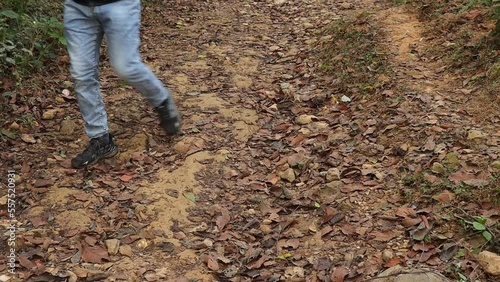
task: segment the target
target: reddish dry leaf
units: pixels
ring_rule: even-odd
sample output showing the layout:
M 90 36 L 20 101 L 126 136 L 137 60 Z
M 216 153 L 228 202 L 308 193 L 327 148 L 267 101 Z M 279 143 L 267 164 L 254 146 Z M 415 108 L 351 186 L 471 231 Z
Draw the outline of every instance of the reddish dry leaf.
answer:
M 450 175 L 449 178 L 450 181 L 454 182 L 455 185 L 458 185 L 462 183 L 462 182 L 468 185 L 475 187 L 480 187 L 489 184 L 489 181 L 483 177 L 474 175 L 475 174 L 464 173 L 458 172 Z
M 421 262 L 425 262 L 431 258 L 431 256 L 440 252 L 438 249 L 431 249 L 431 250 L 424 252 L 420 255 L 419 261 Z
M 111 187 L 112 188 L 118 188 L 119 184 L 117 181 L 107 180 L 103 180 L 101 181 L 104 185 L 105 184 Z
M 388 261 L 384 264 L 384 267 L 389 268 L 397 265 L 401 263 L 401 262 L 400 258 L 396 257 L 394 257 Z
M 306 136 L 302 134 L 298 134 L 297 136 L 290 140 L 290 146 L 293 147 L 294 147 L 299 144 L 304 140 L 306 139 Z
M 31 271 L 31 270 L 35 268 L 35 264 L 31 262 L 28 258 L 22 255 L 20 255 L 18 256 L 18 260 L 20 264 L 20 265 Z
M 202 259 L 207 265 L 207 267 L 213 271 L 217 271 L 220 269 L 219 265 L 217 261 L 213 256 L 209 254 L 210 255 L 203 255 Z
M 419 218 L 409 218 L 407 217 L 403 219 L 402 224 L 405 227 L 409 227 L 414 226 L 418 224 L 423 221 Z
M 425 173 L 424 175 L 424 179 L 430 183 L 432 184 L 442 180 L 440 178 L 431 174 Z
M 34 184 L 34 187 L 38 188 L 51 186 L 54 183 L 52 179 L 37 179 Z
M 68 237 L 72 237 L 80 233 L 80 230 L 78 229 L 71 229 L 67 230 L 64 234 L 64 236 L 70 238 Z
M 277 183 L 280 179 L 280 177 L 279 176 L 275 174 L 271 174 L 271 176 L 270 174 L 268 178 L 268 182 L 270 182 L 273 186 L 277 184 Z
M 484 14 L 483 13 L 481 10 L 473 10 L 471 11 L 470 11 L 463 15 L 464 18 L 470 20 L 472 20 Z
M 340 188 L 341 191 L 345 193 L 349 193 L 352 192 L 365 190 L 367 187 L 363 185 L 357 184 L 348 184 L 350 185 L 345 185 Z
M 416 212 L 413 208 L 407 207 L 399 207 L 396 211 L 396 216 L 402 217 L 407 218 L 405 217 L 409 217 L 413 218 L 416 217 L 417 213 Z
M 343 224 L 340 228 L 341 232 L 345 235 L 352 235 L 356 233 L 356 228 L 349 224 Z
M 84 237 L 86 238 L 84 239 L 87 244 L 91 246 L 93 246 L 97 243 L 97 239 L 95 237 L 87 236 L 88 237 Z
M 83 201 L 88 201 L 90 197 L 90 194 L 82 192 L 77 193 L 72 195 L 76 200 Z
M 250 189 L 263 192 L 268 192 L 267 186 L 263 183 L 257 182 L 251 182 L 248 186 Z
M 120 195 L 117 199 L 119 201 L 126 201 L 131 199 L 135 197 L 134 196 L 133 194 L 126 193 L 124 193 Z
M 25 161 L 24 160 L 22 167 L 20 171 L 22 172 L 20 173 L 29 173 L 31 168 L 29 164 Z
M 291 168 L 292 167 L 296 167 L 300 162 L 303 158 L 304 157 L 300 154 L 296 154 L 289 156 L 287 159 L 287 161 Z
M 435 200 L 441 202 L 441 203 L 446 205 L 451 203 L 455 198 L 455 194 L 453 192 L 446 190 L 445 190 L 440 193 L 431 197 Z
M 428 221 L 426 216 L 425 215 L 421 215 L 420 217 L 422 221 L 423 222 L 425 227 L 428 229 L 430 229 L 430 225 Z
M 106 249 L 100 246 L 89 246 L 86 244 L 83 245 L 82 259 L 84 262 L 93 263 L 102 263 L 104 260 L 109 261 L 109 257 L 108 253 Z
M 25 240 L 31 243 L 36 245 L 40 245 L 44 243 L 45 239 L 47 239 L 47 237 L 34 237 L 30 235 L 28 235 L 23 237 Z
M 247 267 L 249 269 L 257 269 L 261 268 L 264 263 L 270 259 L 270 257 L 265 255 L 259 258 L 259 259 L 248 264 Z
M 350 273 L 350 271 L 347 267 L 343 266 L 339 266 L 334 269 L 330 276 L 331 281 L 334 282 L 344 282 L 345 277 Z
M 139 162 L 144 160 L 145 156 L 142 152 L 133 152 L 132 157 L 131 155 L 132 160 L 136 161 L 140 161 Z
M 431 249 L 435 248 L 436 247 L 432 244 L 423 242 L 422 243 L 418 243 L 413 245 L 413 250 L 418 251 L 423 251 L 425 252 L 430 250 Z
M 131 173 L 125 174 L 120 177 L 120 180 L 124 182 L 128 182 L 129 181 L 133 178 L 134 174 L 133 172 Z
M 221 209 L 221 216 L 217 217 L 216 222 L 217 227 L 218 227 L 220 232 L 221 232 L 230 220 L 230 213 L 228 209 L 224 207 L 224 208 Z
M 324 224 L 328 222 L 333 217 L 335 213 L 334 209 L 330 208 L 332 207 L 327 207 L 325 211 L 325 213 L 322 218 L 322 224 Z
M 41 216 L 31 217 L 30 221 L 35 228 L 37 228 L 39 227 L 47 224 L 47 220 Z
M 390 230 L 386 230 L 388 231 L 378 232 L 380 231 L 372 232 L 371 234 L 376 237 L 373 240 L 384 242 L 386 242 L 390 240 L 395 237 L 396 237 L 397 233 L 396 231 Z
M 322 237 L 328 234 L 333 231 L 333 228 L 330 226 L 328 225 L 324 227 L 320 230 L 321 237 Z
M 433 266 L 437 266 L 442 264 L 443 262 L 439 257 L 435 256 L 436 257 L 433 257 L 426 261 L 426 264 Z
M 283 245 L 283 247 L 288 248 L 297 249 L 300 244 L 300 240 L 298 239 L 290 239 L 286 241 Z

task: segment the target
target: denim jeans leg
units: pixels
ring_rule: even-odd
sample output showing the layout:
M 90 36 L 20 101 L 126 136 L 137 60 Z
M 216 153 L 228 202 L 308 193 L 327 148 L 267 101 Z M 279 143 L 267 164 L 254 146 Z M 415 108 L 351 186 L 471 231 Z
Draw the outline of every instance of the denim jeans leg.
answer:
M 139 0 L 122 0 L 110 4 L 99 6 L 99 18 L 102 24 L 108 43 L 108 47 L 110 62 L 113 68 L 119 76 L 137 89 L 153 107 L 159 106 L 166 98 L 170 97 L 170 93 L 153 73 L 141 60 L 139 52 L 140 38 L 141 5 Z
M 91 138 L 102 136 L 108 132 L 108 126 L 106 110 L 100 90 L 99 79 L 99 51 L 103 35 L 103 31 L 94 14 L 93 8 L 86 6 L 80 5 L 71 0 L 66 0 L 64 6 L 64 32 L 67 42 L 67 47 L 71 62 L 70 73 L 74 81 L 74 85 L 82 117 L 85 123 L 84 127 L 87 135 Z

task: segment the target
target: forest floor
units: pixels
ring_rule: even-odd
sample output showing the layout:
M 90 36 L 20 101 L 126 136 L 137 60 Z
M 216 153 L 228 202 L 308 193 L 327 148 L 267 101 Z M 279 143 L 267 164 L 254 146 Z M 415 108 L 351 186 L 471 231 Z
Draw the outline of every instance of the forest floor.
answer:
M 112 131 L 120 148 L 120 154 L 82 171 L 70 168 L 70 159 L 87 145 L 67 70 L 62 68 L 43 81 L 52 87 L 42 86 L 31 96 L 40 108 L 19 107 L 18 113 L 33 112 L 32 129 L 20 130 L 19 136 L 7 139 L 2 154 L 2 168 L 12 170 L 16 180 L 17 212 L 16 249 L 18 268 L 9 281 L 365 281 L 398 264 L 409 269 L 429 268 L 454 280 L 495 281 L 478 263 L 477 253 L 484 250 L 499 252 L 500 139 L 498 94 L 486 95 L 429 51 L 433 38 L 422 19 L 409 8 L 379 1 L 313 1 L 285 0 L 265 1 L 178 1 L 177 5 L 147 4 L 143 13 L 142 58 L 173 91 L 183 118 L 183 135 L 168 139 L 159 127 L 154 112 L 134 89 L 120 81 L 109 67 L 104 51 L 101 80 Z M 369 54 L 344 51 L 327 63 L 320 61 L 329 48 L 342 51 L 356 36 L 373 41 L 361 43 L 360 48 L 374 48 Z M 358 57 L 373 62 L 360 72 L 356 71 Z M 61 56 L 56 63 L 67 67 L 68 56 Z M 0 254 L 8 254 L 8 242 L 2 242 Z M 0 277 L 6 280 L 8 268 L 2 264 Z M 6 207 L 7 195 L 2 191 L 0 204 Z M 343 67 L 348 76 L 334 76 Z M 23 121 L 18 121 L 9 128 L 18 130 Z M 1 221 L 7 234 L 8 221 Z M 484 34 L 492 25 L 487 21 Z M 345 34 L 330 34 L 341 29 Z M 7 207 L 0 214 L 7 215 Z

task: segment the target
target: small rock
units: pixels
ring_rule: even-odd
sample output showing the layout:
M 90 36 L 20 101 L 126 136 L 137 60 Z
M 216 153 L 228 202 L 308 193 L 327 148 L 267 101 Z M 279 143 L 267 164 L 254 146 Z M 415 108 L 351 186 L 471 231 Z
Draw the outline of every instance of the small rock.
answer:
M 288 168 L 288 169 L 284 171 L 279 173 L 279 176 L 280 178 L 289 182 L 291 182 L 295 181 L 296 178 L 294 170 L 292 168 Z
M 50 120 L 55 118 L 57 114 L 60 110 L 58 109 L 52 109 L 45 111 L 42 116 L 42 119 L 45 120 Z
M 124 245 L 119 247 L 119 253 L 126 256 L 131 257 L 133 256 L 133 252 L 131 247 L 129 246 L 131 245 Z
M 351 102 L 351 98 L 345 95 L 344 94 L 341 98 L 341 101 L 345 103 L 347 103 Z
M 303 24 L 304 29 L 310 29 L 314 28 L 314 25 L 310 23 L 306 22 L 304 23 Z
M 322 133 L 329 128 L 329 124 L 325 122 L 313 122 L 308 126 L 311 131 L 318 133 Z
M 33 144 L 37 142 L 36 141 L 34 137 L 32 135 L 28 134 L 21 134 L 21 140 L 27 143 Z
M 120 241 L 116 239 L 110 239 L 105 241 L 105 245 L 107 249 L 109 254 L 114 255 L 115 255 L 118 253 L 120 245 Z
M 500 275 L 500 256 L 494 253 L 488 251 L 484 251 L 480 253 L 479 253 L 477 257 L 480 266 L 488 273 L 494 275 Z
M 278 50 L 281 48 L 279 46 L 275 45 L 272 46 L 271 47 L 270 45 L 269 50 L 273 52 Z
M 468 133 L 467 139 L 470 140 L 479 139 L 484 138 L 488 136 L 489 135 L 481 131 L 477 130 L 470 130 Z
M 313 120 L 317 118 L 316 116 L 312 115 L 301 115 L 297 117 L 295 121 L 299 124 L 302 125 L 308 124 L 312 122 Z
M 290 84 L 288 83 L 281 83 L 280 86 L 281 91 L 285 94 L 290 94 L 292 90 L 292 88 Z
M 181 140 L 173 146 L 173 150 L 177 153 L 187 153 L 191 148 L 191 144 L 189 144 Z
M 69 135 L 73 134 L 78 126 L 73 120 L 69 119 L 66 119 L 61 122 L 61 124 L 60 133 L 64 135 Z
M 9 127 L 9 129 L 14 130 L 18 130 L 20 127 L 20 125 L 15 122 L 13 122 Z
M 56 97 L 55 101 L 60 104 L 62 104 L 66 103 L 65 99 L 61 97 Z
M 332 181 L 328 183 L 325 186 L 333 192 L 338 192 L 344 185 L 345 184 L 341 181 Z
M 405 268 L 399 265 L 397 265 L 386 270 L 380 274 L 378 276 L 377 282 L 415 282 L 419 281 L 432 282 L 451 282 L 451 281 L 439 273 L 433 271 L 429 269 L 423 268 L 417 269 Z
M 290 278 L 288 279 L 297 278 L 303 278 L 305 277 L 305 273 L 304 268 L 300 267 L 289 267 L 285 269 L 285 277 Z
M 331 182 L 333 181 L 340 180 L 340 172 L 338 168 L 329 168 L 326 174 L 326 178 L 327 182 Z
M 444 174 L 446 172 L 446 168 L 440 163 L 439 162 L 435 162 L 433 165 L 431 171 L 437 174 L 443 175 L 441 174 Z
M 212 240 L 208 238 L 207 238 L 203 241 L 203 245 L 207 248 L 211 248 L 213 245 L 213 240 Z
M 300 128 L 302 129 L 298 130 L 298 132 L 306 136 L 307 136 L 311 135 L 312 131 L 307 128 Z
M 351 9 L 353 8 L 353 4 L 351 3 L 340 3 L 339 5 L 341 9 L 348 10 L 346 9 Z
M 186 238 L 187 237 L 184 232 L 178 232 L 174 233 L 174 238 L 178 240 L 181 240 Z
M 382 258 L 384 262 L 388 262 L 390 260 L 394 257 L 394 253 L 390 250 L 384 250 L 382 254 Z
M 266 224 L 262 224 L 261 226 L 260 224 L 260 229 L 263 233 L 268 234 L 272 232 L 273 230 L 270 226 Z
M 143 250 L 147 248 L 150 244 L 147 239 L 141 238 L 143 239 L 138 240 L 135 245 L 137 249 Z

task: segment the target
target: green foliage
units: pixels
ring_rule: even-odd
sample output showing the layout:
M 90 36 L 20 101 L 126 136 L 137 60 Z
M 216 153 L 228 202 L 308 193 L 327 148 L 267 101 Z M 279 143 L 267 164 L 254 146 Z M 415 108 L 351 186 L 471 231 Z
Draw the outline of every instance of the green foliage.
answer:
M 42 0 L 37 1 L 19 0 L 3 0 L 0 4 L 0 73 L 3 73 L 14 78 L 19 82 L 23 76 L 36 70 L 44 66 L 46 62 L 55 58 L 60 49 L 66 45 L 66 41 L 63 34 L 63 25 L 57 15 L 62 15 L 62 3 L 56 1 Z

